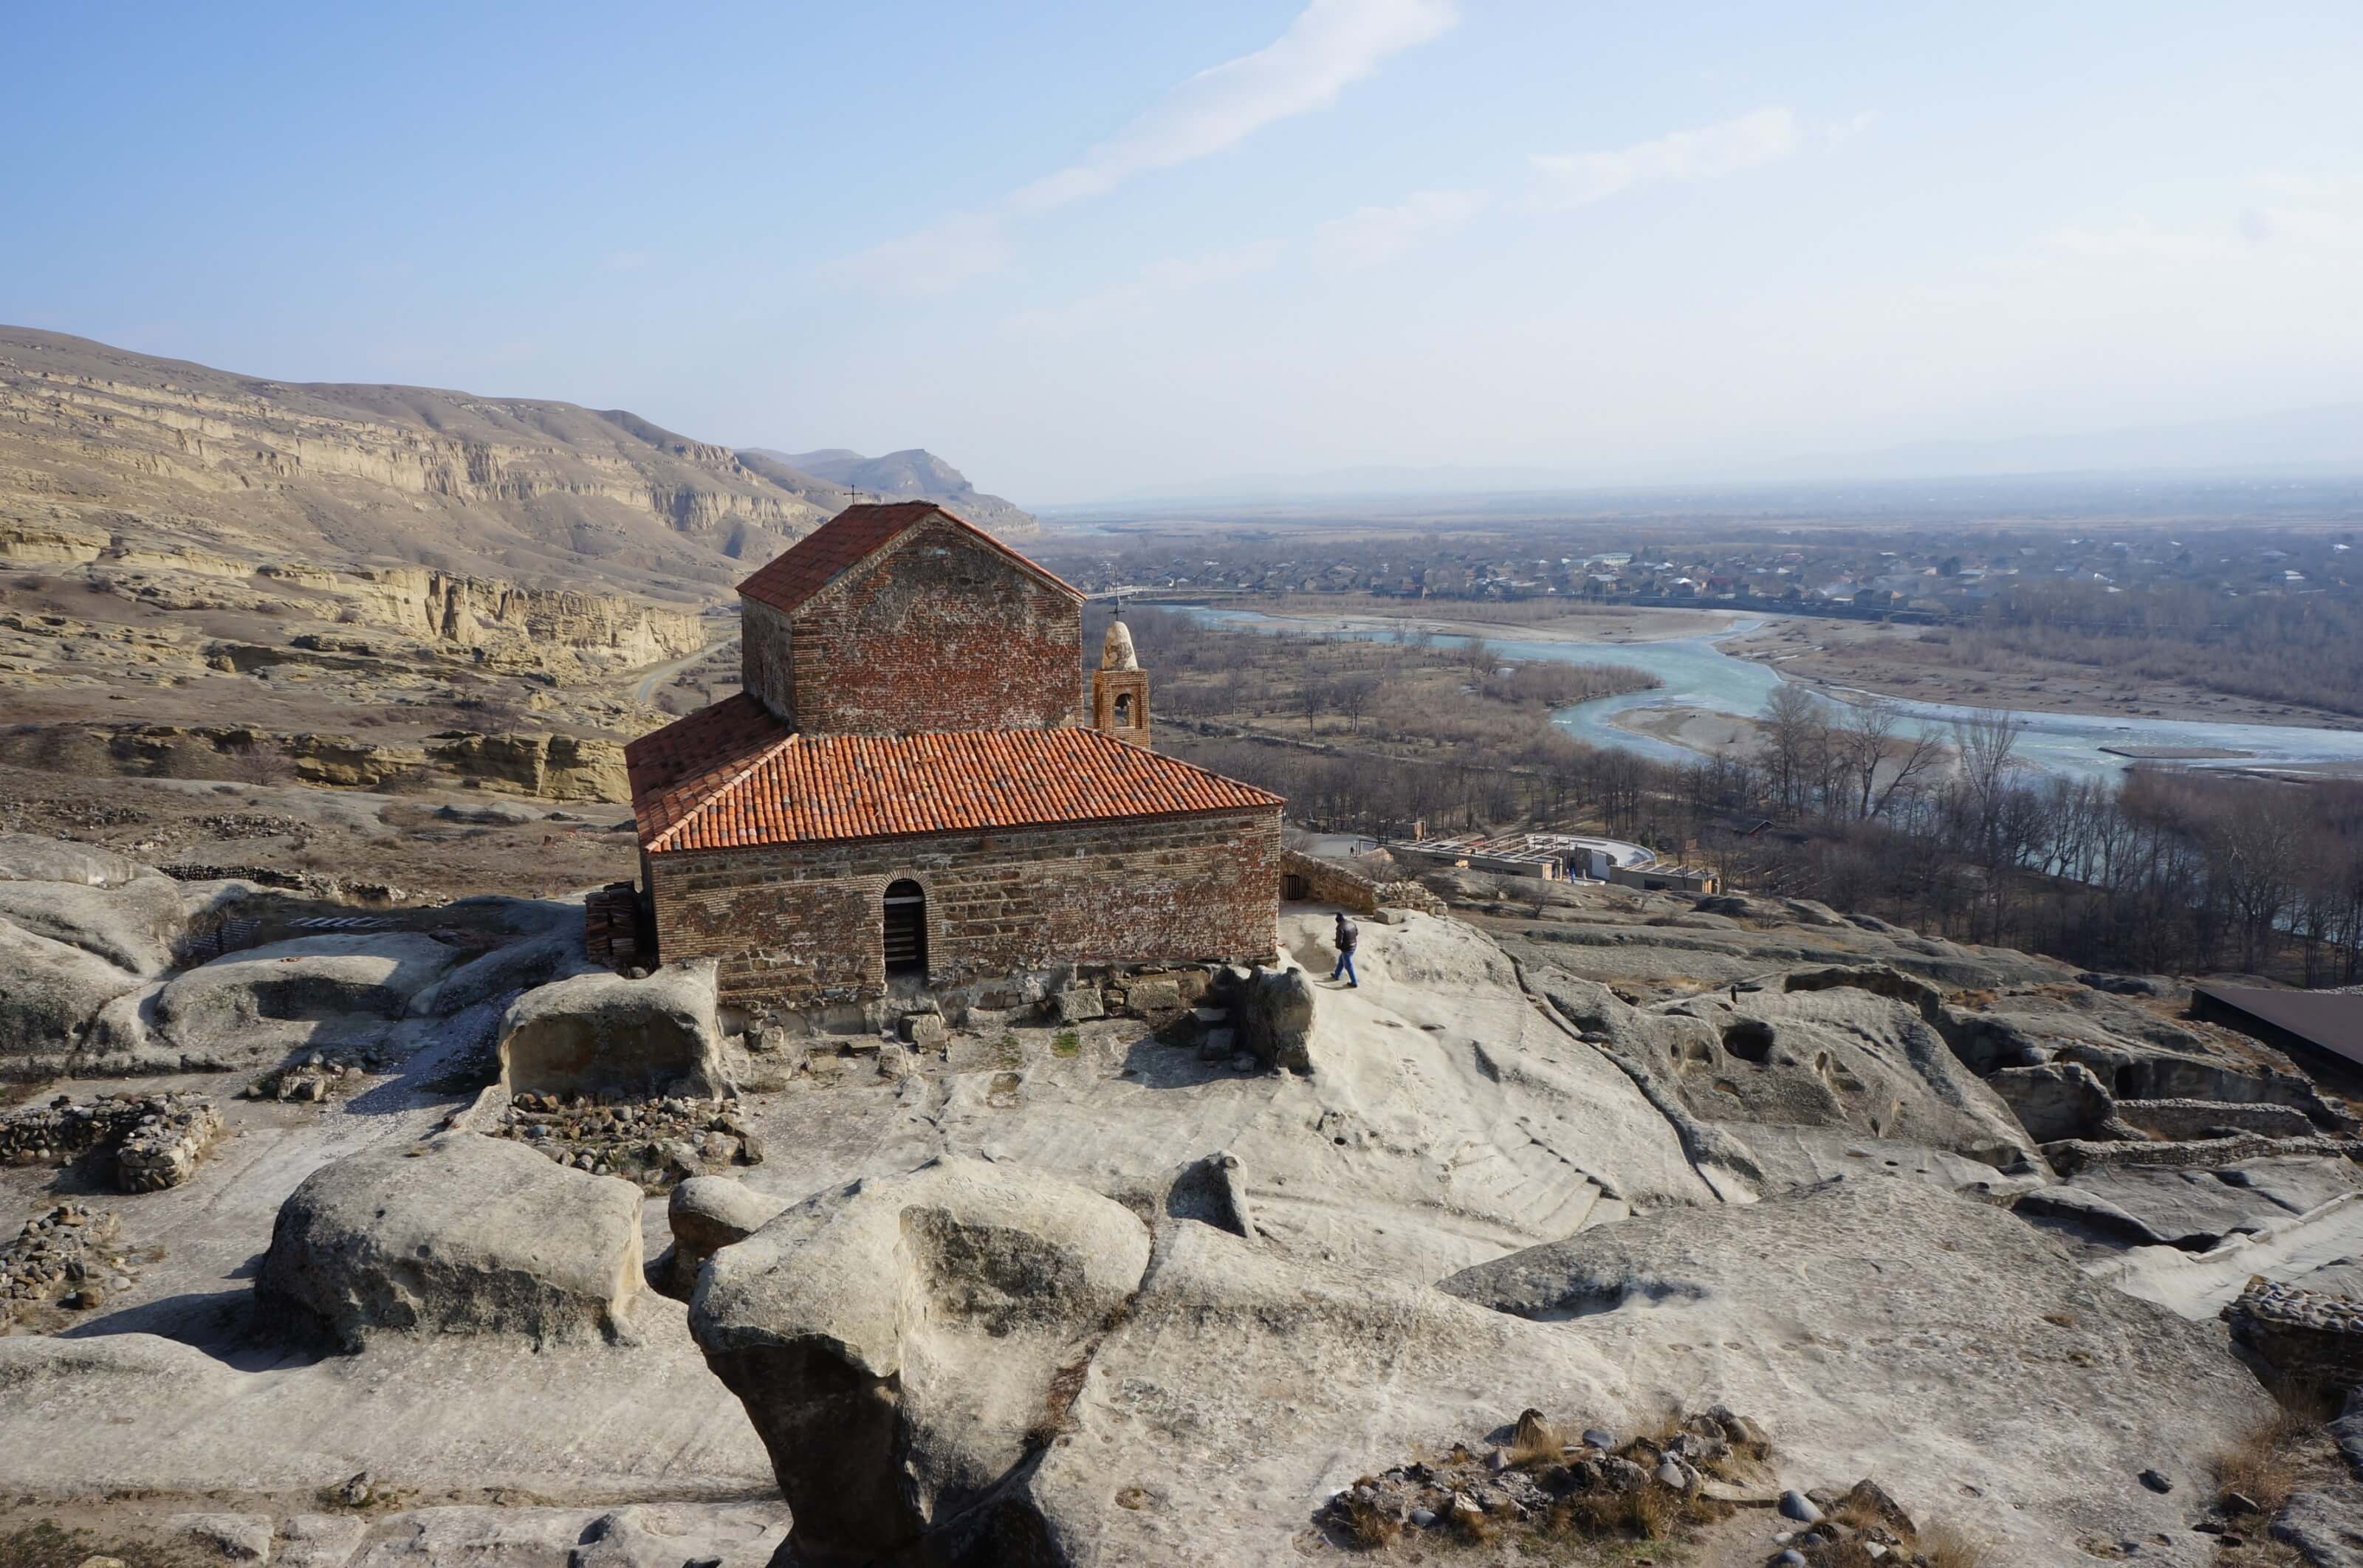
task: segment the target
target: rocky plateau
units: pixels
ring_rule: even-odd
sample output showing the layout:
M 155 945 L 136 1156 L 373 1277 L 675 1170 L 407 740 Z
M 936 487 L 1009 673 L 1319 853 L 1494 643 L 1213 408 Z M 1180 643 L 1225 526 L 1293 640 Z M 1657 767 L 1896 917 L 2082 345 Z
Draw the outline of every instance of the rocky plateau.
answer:
M 2363 1507 L 2331 1419 L 2363 1321 L 2363 1142 L 2341 1086 L 2188 1011 L 2172 977 L 2080 975 L 2045 958 L 1939 941 L 1804 902 L 1429 878 L 1437 912 L 1391 909 L 1365 923 L 1359 990 L 1327 986 L 1325 906 L 1284 906 L 1281 949 L 1262 970 L 1049 975 L 996 1008 L 917 999 L 762 1025 L 717 1002 L 708 965 L 617 977 L 584 958 L 581 899 L 454 900 L 361 931 L 293 926 L 284 892 L 245 879 L 181 880 L 128 856 L 29 834 L 0 841 L 0 1064 L 23 1102 L 0 1116 L 0 1196 L 23 1229 L 0 1357 L 0 1547 L 45 1529 L 128 1562 L 263 1562 L 327 1568 L 1382 1562 L 2020 1565 L 2345 1563 Z M 117 1143 L 197 1127 L 166 1186 L 116 1180 Z

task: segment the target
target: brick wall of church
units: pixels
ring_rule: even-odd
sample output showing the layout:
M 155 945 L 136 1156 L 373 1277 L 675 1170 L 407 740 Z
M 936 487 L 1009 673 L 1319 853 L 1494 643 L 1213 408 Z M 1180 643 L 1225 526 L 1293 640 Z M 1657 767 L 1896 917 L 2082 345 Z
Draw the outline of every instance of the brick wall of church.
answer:
M 662 961 L 719 957 L 723 995 L 731 1001 L 798 1006 L 877 995 L 884 987 L 882 897 L 887 883 L 908 877 L 926 891 L 929 979 L 943 986 L 1065 964 L 1205 960 L 1268 960 L 1275 948 L 1281 812 L 1269 808 L 1187 818 L 1136 819 L 993 833 L 649 856 L 645 885 L 651 889 Z
M 741 598 L 742 687 L 784 722 L 793 723 L 793 681 L 792 624 L 786 613 L 760 602 Z
M 1084 723 L 1080 602 L 955 527 L 941 522 L 920 526 L 871 571 L 825 587 L 792 616 L 793 723 L 804 732 L 878 734 L 1038 727 Z

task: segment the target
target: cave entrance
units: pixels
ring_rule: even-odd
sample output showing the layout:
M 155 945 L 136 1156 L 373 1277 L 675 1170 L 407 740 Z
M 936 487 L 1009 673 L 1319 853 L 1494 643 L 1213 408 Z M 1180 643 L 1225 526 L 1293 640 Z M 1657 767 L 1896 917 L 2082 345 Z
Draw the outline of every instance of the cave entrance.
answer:
M 1770 1025 L 1756 1020 L 1744 1020 L 1728 1024 L 1723 1031 L 1722 1043 L 1725 1051 L 1735 1057 L 1757 1065 L 1765 1065 L 1770 1057 L 1774 1041 L 1774 1032 Z
M 885 966 L 889 974 L 924 974 L 926 967 L 926 929 L 925 892 L 916 882 L 906 878 L 890 883 L 883 894 L 883 944 Z

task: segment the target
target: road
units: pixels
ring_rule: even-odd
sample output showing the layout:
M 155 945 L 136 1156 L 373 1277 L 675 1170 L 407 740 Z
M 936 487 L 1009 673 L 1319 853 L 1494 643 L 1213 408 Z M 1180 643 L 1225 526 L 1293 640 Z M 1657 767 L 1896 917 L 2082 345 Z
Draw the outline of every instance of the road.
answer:
M 707 645 L 690 656 L 654 668 L 640 680 L 634 690 L 633 701 L 636 706 L 652 706 L 654 690 L 660 685 L 706 657 L 710 652 L 736 639 L 732 637 L 724 637 Z

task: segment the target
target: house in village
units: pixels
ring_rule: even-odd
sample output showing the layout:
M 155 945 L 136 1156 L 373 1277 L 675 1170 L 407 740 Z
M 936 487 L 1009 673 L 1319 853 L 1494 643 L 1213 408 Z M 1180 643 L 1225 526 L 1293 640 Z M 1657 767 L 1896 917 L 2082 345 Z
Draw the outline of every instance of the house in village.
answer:
M 1085 690 L 1080 591 L 982 530 L 931 502 L 852 506 L 741 582 L 743 691 L 638 740 L 626 748 L 640 850 L 642 917 L 660 961 L 715 957 L 723 996 L 740 1005 L 804 1006 L 878 997 L 898 983 L 943 987 L 1072 964 L 1270 959 L 1276 945 L 1281 799 L 1150 749 L 1148 679 L 1119 619 Z

